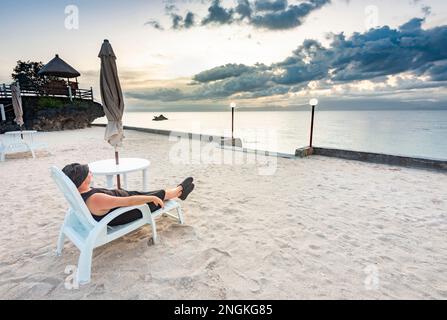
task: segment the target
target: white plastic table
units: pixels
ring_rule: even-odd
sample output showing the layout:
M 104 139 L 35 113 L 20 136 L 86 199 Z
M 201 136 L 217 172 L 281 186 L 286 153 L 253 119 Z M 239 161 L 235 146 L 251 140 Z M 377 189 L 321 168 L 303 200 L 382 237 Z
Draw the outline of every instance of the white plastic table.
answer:
M 22 131 L 11 131 L 4 133 L 7 135 L 12 135 L 29 134 L 34 134 L 38 132 L 34 130 L 24 130 Z
M 16 131 L 6 132 L 5 135 L 4 147 L 5 151 L 4 152 L 18 152 L 31 151 L 33 158 L 35 158 L 34 150 L 36 146 L 34 141 L 34 137 L 37 131 L 31 130 L 27 130 L 29 131 L 23 130 L 25 131 Z M 0 161 L 3 161 L 4 154 L 0 155 Z
M 88 164 L 89 168 L 93 175 L 99 175 L 106 176 L 107 182 L 107 188 L 112 189 L 114 185 L 114 176 L 119 175 L 123 175 L 123 185 L 126 190 L 127 188 L 127 174 L 133 172 L 142 171 L 143 185 L 143 191 L 148 193 L 149 189 L 148 181 L 148 169 L 150 165 L 150 161 L 145 159 L 135 158 L 120 158 L 119 161 L 120 165 L 116 165 L 115 159 L 111 159 L 94 162 Z

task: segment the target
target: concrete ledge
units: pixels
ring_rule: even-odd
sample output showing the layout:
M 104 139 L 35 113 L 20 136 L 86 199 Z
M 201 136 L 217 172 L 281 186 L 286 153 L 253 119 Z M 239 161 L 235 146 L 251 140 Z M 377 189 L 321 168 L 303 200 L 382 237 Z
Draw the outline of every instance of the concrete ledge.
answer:
M 229 146 L 221 145 L 220 147 L 221 149 L 230 150 L 236 152 L 240 152 L 254 154 L 265 156 L 277 157 L 278 158 L 297 159 L 297 157 L 293 154 L 284 153 L 265 150 L 246 148 L 233 146 Z
M 275 152 L 271 151 L 255 149 L 245 148 L 242 147 L 242 141 L 238 138 L 234 140 L 239 140 L 235 146 L 231 145 L 231 137 L 218 136 L 202 134 L 197 134 L 177 131 L 146 128 L 135 127 L 127 126 L 123 126 L 124 130 L 132 130 L 149 133 L 165 135 L 183 136 L 192 139 L 196 139 L 204 141 L 215 142 L 223 149 L 242 152 L 247 153 L 251 153 L 268 156 L 272 156 L 291 159 L 296 159 L 295 155 L 286 153 Z M 106 127 L 106 124 L 93 124 L 90 126 L 99 127 Z M 230 143 L 224 143 L 227 142 L 229 141 Z
M 399 166 L 420 168 L 436 170 L 447 171 L 447 161 L 427 158 L 418 158 L 394 155 L 365 152 L 347 150 L 313 147 L 313 154 L 316 155 L 331 157 L 335 157 L 344 159 L 361 161 L 382 164 L 394 165 Z
M 185 132 L 169 130 L 156 129 L 127 126 L 123 126 L 124 130 L 132 130 L 136 131 L 156 134 L 165 135 L 170 136 L 168 135 L 188 137 L 190 139 L 195 139 L 199 140 L 212 142 L 213 141 L 221 145 L 221 141 L 230 140 L 231 142 L 231 137 L 219 136 L 203 134 L 200 134 Z M 106 124 L 93 124 L 90 126 L 101 127 L 106 127 Z
M 297 157 L 303 158 L 306 157 L 310 156 L 315 153 L 314 152 L 313 148 L 308 147 L 305 147 L 297 149 L 296 148 L 295 155 Z
M 250 153 L 255 153 L 292 159 L 290 158 L 306 157 L 312 155 L 317 155 L 352 160 L 374 163 L 425 169 L 441 171 L 447 171 L 447 160 L 424 158 L 417 158 L 404 156 L 383 154 L 348 150 L 314 147 L 311 149 L 307 147 L 301 148 L 296 150 L 294 155 L 290 154 L 273 152 L 245 148 L 231 147 L 221 143 L 222 140 L 231 140 L 231 137 L 216 136 L 203 134 L 195 134 L 191 133 L 167 130 L 154 129 L 124 126 L 124 130 L 132 130 L 156 134 L 180 136 L 188 137 L 190 139 L 195 139 L 212 142 L 213 141 L 219 144 L 221 148 Z M 106 124 L 93 124 L 90 126 L 106 127 Z
M 223 138 L 220 143 L 223 146 L 231 146 L 235 147 L 242 148 L 242 140 L 238 138 L 230 139 L 232 138 L 228 139 Z

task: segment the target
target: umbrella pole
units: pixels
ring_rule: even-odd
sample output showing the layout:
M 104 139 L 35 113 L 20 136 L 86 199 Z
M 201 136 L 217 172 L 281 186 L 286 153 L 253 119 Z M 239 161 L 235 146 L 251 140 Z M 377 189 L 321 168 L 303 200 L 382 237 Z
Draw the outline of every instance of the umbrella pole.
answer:
M 120 175 L 118 173 L 117 178 L 117 188 L 120 189 L 121 189 Z M 116 164 L 119 165 L 119 154 L 117 150 L 115 152 L 115 156 Z

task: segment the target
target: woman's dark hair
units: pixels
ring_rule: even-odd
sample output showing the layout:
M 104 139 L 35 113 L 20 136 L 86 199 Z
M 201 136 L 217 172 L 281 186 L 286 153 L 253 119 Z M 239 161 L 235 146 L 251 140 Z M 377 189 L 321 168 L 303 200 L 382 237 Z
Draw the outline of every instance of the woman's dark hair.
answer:
M 78 163 L 73 163 L 64 167 L 62 171 L 63 171 L 65 175 L 69 177 L 71 181 L 75 184 L 76 188 L 80 188 L 78 187 L 84 182 L 88 175 L 90 170 L 89 169 L 88 165 L 82 165 Z

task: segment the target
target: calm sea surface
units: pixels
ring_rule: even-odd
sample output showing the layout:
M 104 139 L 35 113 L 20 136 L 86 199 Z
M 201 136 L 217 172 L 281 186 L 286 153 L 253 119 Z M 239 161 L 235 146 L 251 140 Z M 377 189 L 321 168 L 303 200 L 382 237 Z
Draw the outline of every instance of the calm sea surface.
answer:
M 400 155 L 447 159 L 447 110 L 439 110 L 417 111 L 412 110 L 366 111 L 317 111 L 315 115 L 314 134 L 314 146 L 338 148 Z M 309 145 L 310 119 L 311 115 L 310 111 L 294 111 L 250 112 L 236 111 L 235 118 L 235 137 L 241 138 L 245 147 L 289 153 L 294 153 L 296 148 Z M 152 121 L 153 116 L 161 114 L 150 112 L 127 112 L 124 116 L 124 125 L 148 128 L 164 129 L 188 132 L 213 134 L 231 136 L 231 112 L 169 112 L 163 113 L 169 120 L 160 122 Z M 105 118 L 99 119 L 94 123 L 106 123 Z

